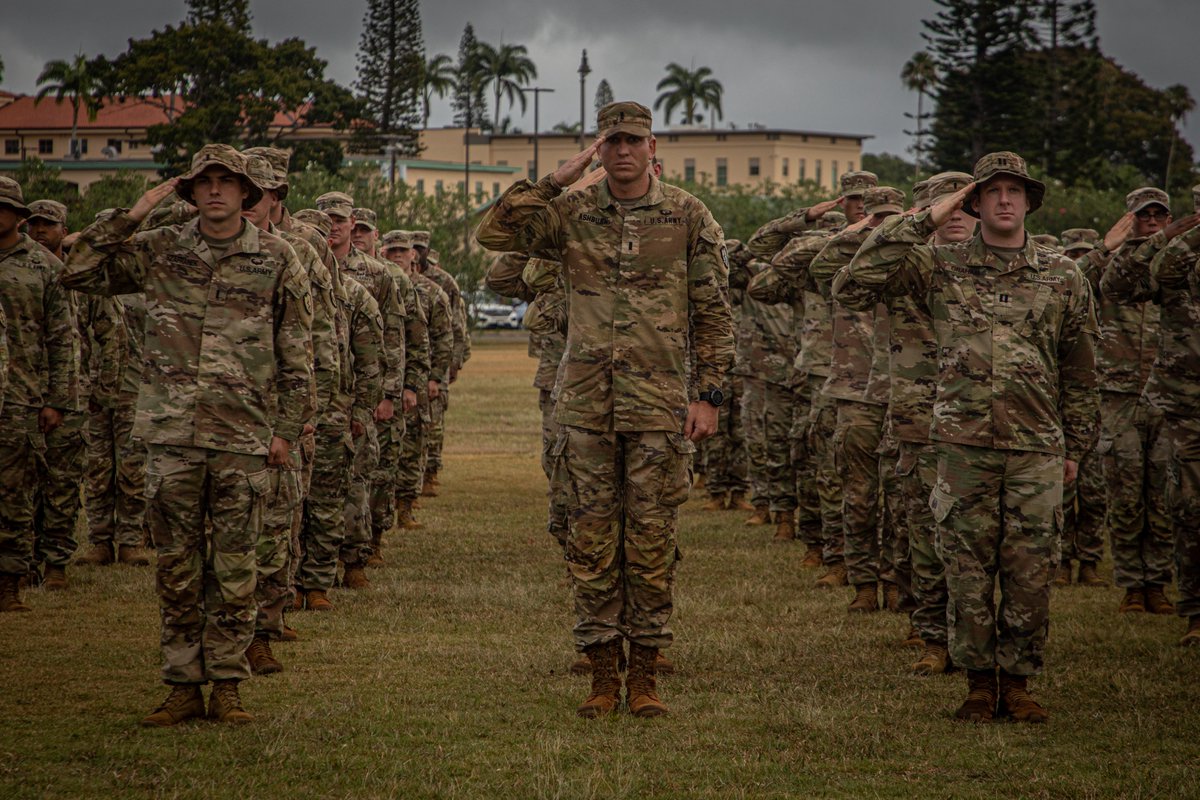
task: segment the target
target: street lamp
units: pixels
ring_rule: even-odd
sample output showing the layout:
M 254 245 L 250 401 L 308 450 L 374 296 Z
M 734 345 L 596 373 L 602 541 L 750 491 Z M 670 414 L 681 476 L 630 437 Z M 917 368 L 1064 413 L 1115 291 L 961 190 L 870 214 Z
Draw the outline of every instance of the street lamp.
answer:
M 554 93 L 554 89 L 535 87 L 530 87 L 519 89 L 523 93 L 532 92 L 534 96 L 534 110 L 533 159 L 534 164 L 533 171 L 533 175 L 529 180 L 534 181 L 540 179 L 541 175 L 539 168 L 539 98 L 541 93 L 547 92 Z
M 587 75 L 592 71 L 588 63 L 586 48 L 582 52 L 581 62 L 578 71 L 580 78 L 580 103 L 581 110 L 579 140 L 580 150 L 585 149 L 586 113 L 586 99 L 585 95 L 586 79 Z

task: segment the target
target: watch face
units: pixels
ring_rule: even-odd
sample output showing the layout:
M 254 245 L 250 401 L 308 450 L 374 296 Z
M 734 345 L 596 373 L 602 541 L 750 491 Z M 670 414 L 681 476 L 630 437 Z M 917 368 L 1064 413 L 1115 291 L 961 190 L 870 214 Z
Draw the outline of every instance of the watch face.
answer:
M 719 389 L 714 389 L 709 392 L 711 404 L 718 407 L 723 404 L 725 397 L 723 392 Z

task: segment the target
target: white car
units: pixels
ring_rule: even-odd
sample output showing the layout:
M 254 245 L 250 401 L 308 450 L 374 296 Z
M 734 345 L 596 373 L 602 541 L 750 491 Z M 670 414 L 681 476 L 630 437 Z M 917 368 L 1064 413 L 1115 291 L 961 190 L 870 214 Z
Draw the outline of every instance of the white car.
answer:
M 500 304 L 479 304 L 474 307 L 475 328 L 480 329 L 520 329 L 523 312 L 519 307 Z

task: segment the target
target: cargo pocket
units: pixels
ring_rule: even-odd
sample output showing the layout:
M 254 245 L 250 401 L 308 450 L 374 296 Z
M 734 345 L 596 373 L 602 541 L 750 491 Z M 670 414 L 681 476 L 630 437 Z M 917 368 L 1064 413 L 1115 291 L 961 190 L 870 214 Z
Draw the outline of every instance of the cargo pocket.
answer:
M 1050 565 L 1056 565 L 1061 562 L 1062 550 L 1062 542 L 1065 532 L 1065 512 L 1061 503 L 1055 507 L 1054 515 L 1055 535 L 1052 537 Z
M 552 496 L 566 500 L 569 510 L 578 507 L 578 496 L 570 475 L 567 452 L 568 436 L 567 431 L 560 431 L 548 450 L 548 454 L 551 467 L 551 474 L 550 479 Z
M 929 507 L 933 515 L 935 522 L 940 525 L 944 524 L 954 505 L 956 499 L 936 486 L 932 490 L 929 499 Z
M 692 460 L 696 450 L 695 444 L 680 433 L 667 432 L 667 462 L 664 464 L 661 489 L 659 495 L 659 503 L 668 507 L 677 507 L 687 500 L 692 482 Z
M 246 473 L 246 478 L 249 485 L 250 503 L 249 526 L 255 540 L 262 533 L 265 521 L 268 502 L 271 494 L 272 468 L 268 468 L 252 473 Z
M 161 530 L 163 526 L 152 524 L 161 517 L 155 510 L 156 500 L 159 494 L 163 481 L 163 475 L 148 471 L 145 476 L 144 489 L 145 511 L 146 526 L 153 546 L 157 549 L 168 547 L 171 543 L 171 531 Z
M 899 447 L 899 453 L 896 461 L 895 474 L 899 477 L 905 477 L 911 475 L 918 463 L 918 455 L 916 449 L 902 442 Z

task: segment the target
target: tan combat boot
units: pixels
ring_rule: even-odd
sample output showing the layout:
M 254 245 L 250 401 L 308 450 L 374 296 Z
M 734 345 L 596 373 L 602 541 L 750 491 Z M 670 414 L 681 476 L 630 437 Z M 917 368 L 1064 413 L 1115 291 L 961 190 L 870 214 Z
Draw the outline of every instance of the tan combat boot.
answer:
M 907 633 L 900 646 L 918 648 L 924 646 L 924 642 L 915 626 L 910 625 Z
M 308 609 L 312 611 L 329 611 L 333 610 L 334 606 L 329 600 L 324 590 L 310 590 L 305 593 L 305 604 Z
M 1172 615 L 1176 613 L 1176 608 L 1165 593 L 1165 587 L 1158 585 L 1150 585 L 1145 588 L 1145 604 L 1146 610 L 1150 613 L 1160 615 Z
M 385 564 L 381 554 L 382 544 L 382 530 L 372 534 L 372 553 L 369 557 L 366 563 L 366 567 L 379 567 Z
M 438 497 L 438 484 L 436 474 L 428 473 L 424 477 L 421 496 L 426 497 Z
M 253 721 L 253 716 L 244 710 L 239 696 L 237 680 L 219 680 L 214 681 L 209 703 L 208 714 L 209 719 L 219 722 L 230 724 L 244 724 Z
M 676 667 L 674 663 L 661 653 L 661 649 L 657 654 L 655 664 L 655 670 L 656 674 L 673 675 L 676 673 Z
M 1048 712 L 1032 698 L 1027 689 L 1027 677 L 1011 675 L 1001 670 L 999 681 L 999 707 L 996 716 L 1008 718 L 1018 722 L 1039 724 L 1048 721 Z
M 754 512 L 743 524 L 750 526 L 764 525 L 771 522 L 771 516 L 768 505 L 756 505 Z
M 255 675 L 264 675 L 276 673 L 283 671 L 283 666 L 272 653 L 269 640 L 264 636 L 255 636 L 247 651 L 247 657 L 249 661 L 251 670 Z
M 819 568 L 822 564 L 822 545 L 809 543 L 803 558 L 800 563 L 800 568 L 812 569 Z
M 280 640 L 284 642 L 294 642 L 299 640 L 299 635 L 297 630 L 289 626 L 285 623 L 282 627 L 282 630 L 280 636 Z
M 407 529 L 419 529 L 424 526 L 414 518 L 413 513 L 415 506 L 412 500 L 400 500 L 398 512 L 399 517 L 398 526 Z
M 1140 588 L 1128 588 L 1118 608 L 1118 613 L 1143 613 L 1146 611 L 1145 598 L 1145 591 Z
M 105 566 L 113 563 L 114 557 L 112 545 L 109 543 L 94 543 L 80 556 L 76 559 L 76 563 L 92 566 Z
M 815 585 L 818 588 L 834 588 L 848 585 L 847 571 L 844 563 L 839 562 L 830 566 L 827 571 L 816 580 Z
M 1071 569 L 1069 560 L 1063 560 L 1056 568 L 1054 577 L 1052 581 L 1053 586 L 1060 587 L 1065 587 L 1071 585 Z
M 19 588 L 20 576 L 15 574 L 0 574 L 0 613 L 13 612 L 30 612 L 32 609 L 20 601 Z
M 709 500 L 701 506 L 701 510 L 713 512 L 726 510 L 727 504 L 726 496 L 723 494 L 710 496 Z
M 775 514 L 776 529 L 773 538 L 773 542 L 789 542 L 796 539 L 795 528 L 794 515 L 792 511 L 780 511 Z
M 911 666 L 914 674 L 923 676 L 943 674 L 950 668 L 950 663 L 947 649 L 945 645 L 931 642 L 925 645 L 921 657 Z
M 978 671 L 969 669 L 967 673 L 968 685 L 968 697 L 955 713 L 955 717 L 959 720 L 976 723 L 984 723 L 991 722 L 995 714 L 997 698 L 997 681 L 995 669 Z
M 1088 587 L 1103 587 L 1109 584 L 1098 574 L 1097 563 L 1081 561 L 1079 565 L 1076 582 L 1080 585 Z
M 44 570 L 42 582 L 42 587 L 47 591 L 62 591 L 66 589 L 68 585 L 65 568 L 60 566 L 46 564 Z
M 851 613 L 871 613 L 879 610 L 878 597 L 878 584 L 874 581 L 857 585 L 855 597 L 846 610 Z
M 901 611 L 901 602 L 900 589 L 898 585 L 884 580 L 883 585 L 883 605 L 886 610 L 890 612 L 897 613 Z
M 1200 615 L 1194 615 L 1189 618 L 1189 624 L 1187 630 L 1179 642 L 1179 646 L 1185 647 L 1196 646 L 1200 645 Z
M 691 488 L 694 490 L 700 490 L 704 488 L 706 484 L 706 473 L 698 473 L 694 480 Z
M 370 587 L 370 582 L 366 574 L 363 564 L 347 564 L 344 571 L 342 584 L 345 588 L 358 590 L 365 589 Z
M 731 492 L 727 508 L 730 510 L 741 511 L 754 511 L 755 509 L 753 505 L 746 501 L 744 492 L 738 491 Z
M 130 545 L 121 545 L 118 549 L 117 561 L 122 564 L 133 566 L 150 566 L 150 558 L 142 548 Z
M 591 673 L 591 662 L 589 658 L 586 654 L 580 654 L 570 666 L 568 672 L 572 675 L 586 675 Z
M 647 647 L 630 642 L 629 670 L 626 679 L 626 699 L 629 710 L 634 716 L 642 718 L 656 717 L 668 713 L 668 709 L 656 693 L 656 664 L 659 648 Z
M 596 718 L 610 714 L 616 709 L 620 701 L 620 680 L 617 668 L 617 652 L 621 646 L 620 639 L 591 646 L 585 649 L 590 665 L 592 678 L 590 693 L 583 703 L 577 708 L 577 715 L 586 718 Z
M 303 610 L 305 606 L 305 590 L 299 586 L 295 586 L 293 589 L 293 599 L 292 610 L 297 611 Z
M 168 727 L 193 718 L 199 718 L 205 715 L 204 699 L 200 685 L 192 684 L 173 684 L 168 696 L 158 708 L 139 723 L 144 727 Z

